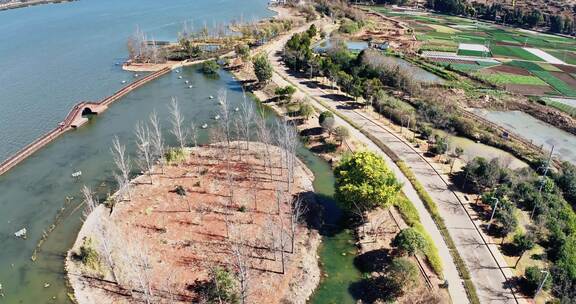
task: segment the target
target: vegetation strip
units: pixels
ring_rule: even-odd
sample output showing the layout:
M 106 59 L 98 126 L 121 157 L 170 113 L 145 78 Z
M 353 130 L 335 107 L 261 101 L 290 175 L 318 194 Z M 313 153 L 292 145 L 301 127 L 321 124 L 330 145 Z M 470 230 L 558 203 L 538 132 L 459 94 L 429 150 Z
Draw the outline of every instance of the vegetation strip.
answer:
M 449 234 L 442 218 L 439 213 L 435 203 L 420 183 L 416 179 L 413 173 L 397 155 L 388 147 L 345 116 L 337 111 L 333 111 L 329 105 L 322 101 L 317 99 L 313 99 L 315 100 L 359 131 L 368 138 L 393 160 L 410 182 L 415 189 L 429 211 L 440 232 L 445 240 L 461 277 L 464 281 L 465 288 L 470 302 L 474 304 L 480 304 L 476 289 L 471 280 L 468 268 L 459 254 L 457 250 L 454 242 Z M 303 92 L 311 98 L 314 98 L 307 93 Z

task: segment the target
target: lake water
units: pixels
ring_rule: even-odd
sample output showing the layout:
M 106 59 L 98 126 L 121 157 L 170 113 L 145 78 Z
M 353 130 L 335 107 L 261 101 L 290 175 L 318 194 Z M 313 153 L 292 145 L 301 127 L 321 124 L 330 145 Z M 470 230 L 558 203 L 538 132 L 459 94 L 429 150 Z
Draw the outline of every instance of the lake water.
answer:
M 133 74 L 121 71 L 114 63 L 122 61 L 125 55 L 125 41 L 137 26 L 159 40 L 174 39 L 182 21 L 193 20 L 198 27 L 205 22 L 209 25 L 235 18 L 261 17 L 273 15 L 265 8 L 266 0 L 243 0 L 241 5 L 236 0 L 181 0 L 163 1 L 141 0 L 84 0 L 76 2 L 56 5 L 47 5 L 0 12 L 0 114 L 0 158 L 5 158 L 51 128 L 64 117 L 71 106 L 81 100 L 98 100 L 120 88 L 122 79 L 131 80 Z M 193 67 L 182 70 L 181 74 L 171 73 L 131 93 L 115 104 L 104 114 L 95 118 L 83 128 L 66 134 L 0 178 L 0 283 L 6 296 L 0 299 L 0 303 L 68 303 L 62 257 L 72 243 L 81 224 L 81 210 L 74 208 L 80 204 L 79 190 L 83 183 L 99 191 L 101 197 L 112 190 L 110 181 L 112 166 L 109 149 L 112 138 L 116 135 L 131 144 L 134 125 L 156 110 L 166 126 L 167 105 L 173 95 L 178 98 L 188 121 L 193 120 L 198 124 L 209 123 L 217 110 L 216 102 L 207 98 L 222 88 L 226 89 L 233 105 L 242 99 L 241 87 L 229 74 L 222 72 L 219 79 L 206 78 Z M 47 237 L 34 263 L 31 257 L 44 232 L 54 223 L 59 211 L 63 214 L 52 233 Z M 16 239 L 12 233 L 22 228 L 28 229 L 28 239 Z M 69 175 L 78 169 L 84 173 L 77 183 Z M 195 86 L 191 90 L 184 83 L 186 78 Z M 178 79 L 176 75 L 183 75 L 185 79 Z
M 559 158 L 576 164 L 576 136 L 550 125 L 522 112 L 516 111 L 495 111 L 491 112 L 483 110 L 476 110 L 475 113 L 482 116 L 491 121 L 502 126 L 519 135 L 531 141 L 535 144 L 541 146 L 548 151 L 554 146 L 554 155 Z
M 172 0 L 168 1 L 146 0 L 82 0 L 77 2 L 49 5 L 41 5 L 28 8 L 0 11 L 0 160 L 4 159 L 55 126 L 75 103 L 85 100 L 98 100 L 119 90 L 122 80 L 132 81 L 133 76 L 114 64 L 125 60 L 127 38 L 139 28 L 156 40 L 175 40 L 185 21 L 196 30 L 205 24 L 210 27 L 227 21 L 271 16 L 272 12 L 266 8 L 267 0 Z

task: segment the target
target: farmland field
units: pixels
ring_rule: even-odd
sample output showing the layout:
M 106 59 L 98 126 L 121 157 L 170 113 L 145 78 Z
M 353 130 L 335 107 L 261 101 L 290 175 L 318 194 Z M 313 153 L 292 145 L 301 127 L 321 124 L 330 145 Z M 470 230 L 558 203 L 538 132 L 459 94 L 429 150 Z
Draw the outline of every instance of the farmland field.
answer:
M 518 46 L 495 45 L 491 47 L 492 56 L 499 57 L 505 57 L 510 58 L 527 60 L 534 61 L 543 61 L 542 59 Z
M 441 65 L 469 74 L 478 76 L 492 83 L 500 85 L 515 92 L 527 95 L 535 95 L 540 94 L 572 97 L 576 95 L 576 71 L 576 39 L 499 25 L 476 20 L 421 11 L 387 7 L 369 7 L 374 10 L 404 22 L 413 30 L 414 37 L 420 42 L 417 46 L 422 56 Z M 479 61 L 492 61 L 492 67 L 479 65 Z M 481 50 L 471 46 L 486 47 L 488 51 Z M 452 54 L 434 54 L 434 52 L 447 52 Z
M 475 75 L 492 83 L 499 84 L 512 84 L 535 85 L 546 85 L 546 82 L 537 77 L 533 76 L 517 75 L 504 73 L 492 74 L 476 73 Z
M 572 87 L 568 84 L 560 79 L 551 74 L 550 72 L 546 71 L 530 71 L 534 74 L 549 84 L 557 90 L 566 96 L 572 96 L 576 97 L 576 89 Z

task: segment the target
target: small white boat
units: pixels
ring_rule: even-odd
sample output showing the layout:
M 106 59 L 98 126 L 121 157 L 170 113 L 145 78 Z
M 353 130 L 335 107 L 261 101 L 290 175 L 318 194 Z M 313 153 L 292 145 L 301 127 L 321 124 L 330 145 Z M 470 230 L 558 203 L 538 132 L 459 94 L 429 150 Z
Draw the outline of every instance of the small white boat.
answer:
M 214 118 L 215 120 L 219 120 L 220 119 L 220 115 L 216 115 Z
M 27 230 L 26 228 L 22 228 L 22 229 L 14 233 L 15 236 L 19 238 L 26 239 L 27 237 Z
M 194 87 L 191 85 L 188 86 L 189 90 L 190 89 Z
M 78 178 L 82 175 L 82 171 L 78 171 L 73 173 L 70 175 L 74 178 Z
M 134 77 L 139 77 L 139 74 L 134 74 Z
M 178 76 L 178 79 L 182 79 L 183 77 L 182 76 Z
M 175 70 L 176 73 L 180 73 L 180 71 L 179 70 Z
M 128 82 L 126 80 L 122 80 L 121 83 L 124 84 Z
M 239 108 L 237 106 L 234 110 L 236 111 L 234 112 L 238 112 L 239 110 Z
M 209 126 L 206 124 L 204 124 L 201 126 L 203 130 L 204 129 L 205 129 Z
M 185 83 L 188 84 L 189 84 L 189 80 L 186 80 Z
M 209 96 L 209 99 L 214 99 L 214 96 L 210 95 L 212 96 Z

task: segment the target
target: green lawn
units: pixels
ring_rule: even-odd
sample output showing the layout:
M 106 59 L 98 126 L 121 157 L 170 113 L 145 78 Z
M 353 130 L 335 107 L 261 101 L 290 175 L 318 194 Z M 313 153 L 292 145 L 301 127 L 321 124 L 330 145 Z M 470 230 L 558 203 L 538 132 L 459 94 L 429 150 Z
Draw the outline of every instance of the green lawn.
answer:
M 496 84 L 509 84 L 532 85 L 546 85 L 546 82 L 539 78 L 534 76 L 528 76 L 511 74 L 503 73 L 494 74 L 490 74 L 476 73 L 477 76 L 490 82 Z
M 531 72 L 546 82 L 558 91 L 567 96 L 575 97 L 576 95 L 576 90 L 569 86 L 568 84 L 552 75 L 547 71 L 537 71 L 533 70 Z
M 491 48 L 492 55 L 496 57 L 500 56 L 505 57 L 514 58 L 533 61 L 543 61 L 542 59 L 525 50 L 520 47 L 515 46 L 511 46 L 493 45 Z

